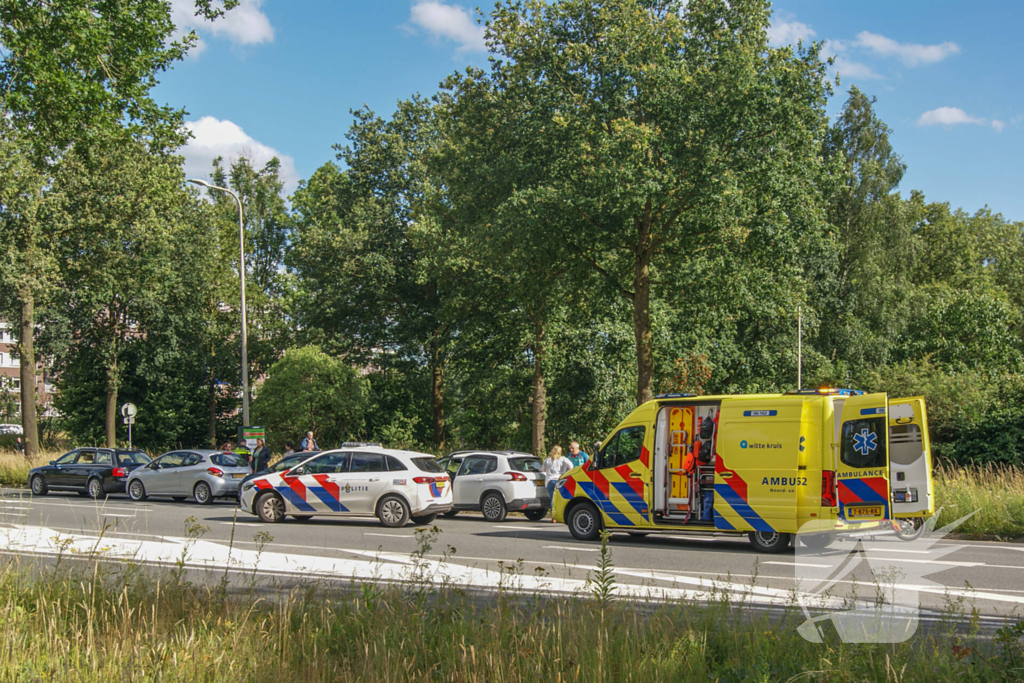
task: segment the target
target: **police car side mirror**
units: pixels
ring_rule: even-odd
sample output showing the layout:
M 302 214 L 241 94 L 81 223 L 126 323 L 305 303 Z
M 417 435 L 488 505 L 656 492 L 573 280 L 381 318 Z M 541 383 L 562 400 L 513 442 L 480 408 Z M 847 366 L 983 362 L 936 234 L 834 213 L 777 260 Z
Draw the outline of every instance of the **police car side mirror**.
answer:
M 305 474 L 305 468 L 302 466 L 298 466 L 293 468 L 287 472 L 288 475 L 293 476 L 301 476 Z

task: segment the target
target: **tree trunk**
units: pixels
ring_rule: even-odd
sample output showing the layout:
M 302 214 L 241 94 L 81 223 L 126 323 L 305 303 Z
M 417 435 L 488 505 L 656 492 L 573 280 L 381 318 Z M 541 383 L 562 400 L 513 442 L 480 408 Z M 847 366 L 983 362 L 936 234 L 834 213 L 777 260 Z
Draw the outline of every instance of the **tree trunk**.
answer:
M 216 386 L 214 373 L 211 369 L 208 391 L 208 411 L 209 415 L 208 426 L 208 441 L 211 448 L 217 448 L 217 405 Z
M 639 236 L 635 260 L 633 310 L 638 377 L 637 382 L 637 405 L 653 399 L 653 379 L 654 367 L 652 334 L 649 308 L 651 287 L 650 276 L 650 263 L 653 249 L 650 227 L 650 199 L 643 220 L 637 222 Z
M 106 438 L 106 447 L 111 448 L 116 447 L 116 419 L 118 414 L 117 407 L 118 393 L 117 362 L 115 359 L 107 369 L 106 390 L 105 426 Z
M 538 457 L 544 457 L 545 449 L 546 408 L 546 383 L 543 366 L 546 350 L 546 331 L 543 325 L 535 322 L 534 364 L 532 414 L 532 453 Z
M 20 365 L 20 380 L 21 414 L 23 431 L 24 453 L 26 459 L 33 461 L 38 455 L 40 449 L 36 408 L 36 367 L 34 348 L 35 321 L 34 316 L 34 296 L 28 289 L 20 291 L 21 307 L 20 332 L 18 349 Z
M 434 349 L 431 355 L 432 387 L 432 407 L 433 441 L 434 449 L 443 450 L 445 444 L 444 437 L 445 420 L 444 415 L 444 397 L 443 376 L 444 372 L 439 350 Z

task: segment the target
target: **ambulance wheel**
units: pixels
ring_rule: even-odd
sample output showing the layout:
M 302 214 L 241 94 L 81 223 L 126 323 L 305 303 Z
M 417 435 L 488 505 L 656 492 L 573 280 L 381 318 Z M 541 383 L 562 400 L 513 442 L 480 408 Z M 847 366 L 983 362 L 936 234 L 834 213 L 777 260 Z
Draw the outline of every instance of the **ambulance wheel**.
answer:
M 767 553 L 779 553 L 785 551 L 789 546 L 792 540 L 792 534 L 786 533 L 754 531 L 748 533 L 748 537 L 751 544 L 757 551 Z
M 581 503 L 572 509 L 567 520 L 570 532 L 577 539 L 583 541 L 593 541 L 599 539 L 601 528 L 601 519 L 598 512 L 594 506 L 588 503 Z
M 902 518 L 893 520 L 894 530 L 897 536 L 903 540 L 914 540 L 920 537 L 924 532 L 926 525 L 924 518 Z
M 807 547 L 813 549 L 825 549 L 835 541 L 835 535 L 831 533 L 818 533 L 816 534 L 800 535 L 797 537 L 802 544 Z

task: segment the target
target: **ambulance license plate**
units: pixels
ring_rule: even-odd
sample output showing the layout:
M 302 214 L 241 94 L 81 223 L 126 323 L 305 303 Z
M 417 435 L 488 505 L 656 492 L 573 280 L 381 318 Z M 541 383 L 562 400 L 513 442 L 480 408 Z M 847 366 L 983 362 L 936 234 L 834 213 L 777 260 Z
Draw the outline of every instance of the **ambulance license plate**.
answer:
M 869 507 L 846 507 L 846 519 L 852 519 L 878 517 L 882 515 L 882 508 L 878 506 L 873 506 Z

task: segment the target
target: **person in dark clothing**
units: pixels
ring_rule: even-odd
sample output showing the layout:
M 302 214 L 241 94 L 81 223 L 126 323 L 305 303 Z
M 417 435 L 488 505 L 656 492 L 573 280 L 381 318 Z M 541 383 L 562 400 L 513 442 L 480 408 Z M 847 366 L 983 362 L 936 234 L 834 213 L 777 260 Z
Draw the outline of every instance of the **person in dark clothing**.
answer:
M 252 455 L 253 469 L 254 472 L 260 472 L 266 470 L 269 466 L 271 454 L 263 439 L 258 439 L 255 450 Z

